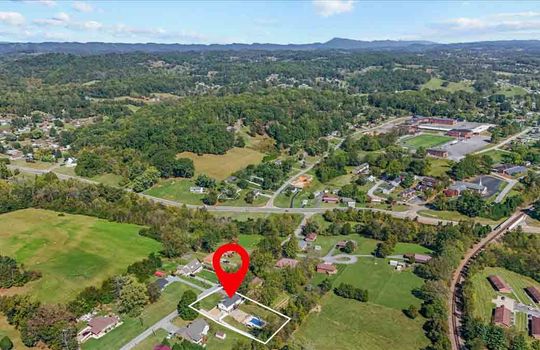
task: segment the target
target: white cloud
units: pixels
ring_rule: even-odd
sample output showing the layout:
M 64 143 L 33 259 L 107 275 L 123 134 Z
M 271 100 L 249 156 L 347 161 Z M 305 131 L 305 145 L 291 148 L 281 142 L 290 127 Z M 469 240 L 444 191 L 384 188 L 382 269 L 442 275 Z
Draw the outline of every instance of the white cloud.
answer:
M 315 7 L 318 14 L 324 17 L 327 17 L 338 14 L 345 13 L 352 11 L 354 7 L 354 0 L 314 0 L 313 3 Z
M 20 13 L 16 12 L 0 12 L 0 23 L 1 23 L 13 26 L 19 26 L 24 24 L 25 20 L 24 16 Z
M 482 17 L 463 17 L 453 18 L 433 24 L 432 28 L 436 30 L 439 34 L 449 36 L 457 34 L 462 35 L 508 33 L 540 32 L 540 12 L 532 12 L 500 13 Z
M 71 19 L 70 15 L 64 12 L 60 12 L 51 18 L 41 19 L 36 19 L 32 22 L 38 25 L 45 26 L 66 26 L 71 23 Z
M 23 2 L 28 3 L 37 4 L 49 7 L 52 7 L 56 6 L 56 1 L 54 0 L 20 0 Z
M 74 9 L 79 12 L 83 12 L 88 13 L 94 11 L 94 7 L 90 4 L 86 2 L 80 1 L 75 1 L 72 6 L 73 8 Z

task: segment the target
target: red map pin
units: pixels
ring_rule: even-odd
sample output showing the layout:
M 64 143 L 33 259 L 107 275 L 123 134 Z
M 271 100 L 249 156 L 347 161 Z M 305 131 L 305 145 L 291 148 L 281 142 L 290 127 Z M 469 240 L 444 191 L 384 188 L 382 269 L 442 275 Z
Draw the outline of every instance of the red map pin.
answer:
M 244 279 L 249 267 L 249 254 L 243 247 L 236 243 L 229 243 L 219 247 L 213 255 L 213 267 L 220 282 L 229 297 L 232 297 L 236 292 L 242 283 L 243 279 Z M 242 261 L 242 265 L 236 272 L 228 273 L 221 268 L 221 258 L 225 253 L 233 251 L 239 254 Z

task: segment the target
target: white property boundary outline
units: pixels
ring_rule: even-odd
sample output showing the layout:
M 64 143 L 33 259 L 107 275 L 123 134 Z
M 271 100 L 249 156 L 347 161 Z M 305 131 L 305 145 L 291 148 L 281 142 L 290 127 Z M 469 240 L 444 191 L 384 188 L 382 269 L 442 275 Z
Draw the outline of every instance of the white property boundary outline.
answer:
M 284 328 L 287 323 L 291 320 L 291 318 L 267 306 L 262 304 L 257 301 L 250 298 L 240 293 L 235 293 L 243 298 L 256 304 L 268 310 L 273 312 L 286 319 L 286 320 L 265 342 L 261 340 L 246 332 L 232 326 L 225 322 L 217 320 L 209 315 L 208 313 L 203 310 L 196 309 L 193 305 L 223 289 L 221 285 L 220 288 L 218 288 L 213 292 L 205 295 L 201 298 L 197 298 L 197 300 L 190 304 L 189 307 L 207 318 L 208 318 L 216 323 L 221 325 L 237 333 L 256 341 L 265 345 L 282 329 Z

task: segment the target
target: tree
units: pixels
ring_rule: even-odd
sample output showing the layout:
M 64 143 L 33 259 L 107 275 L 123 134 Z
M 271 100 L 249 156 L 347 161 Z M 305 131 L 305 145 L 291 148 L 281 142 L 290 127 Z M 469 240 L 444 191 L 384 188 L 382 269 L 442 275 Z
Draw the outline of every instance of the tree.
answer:
M 213 205 L 217 204 L 218 200 L 218 195 L 216 191 L 214 190 L 212 190 L 208 192 L 208 193 L 203 199 L 203 203 L 207 205 Z
M 517 334 L 511 341 L 510 345 L 509 350 L 528 350 L 529 348 L 527 341 L 523 335 L 521 334 Z
M 8 336 L 4 336 L 0 341 L 0 349 L 3 350 L 9 350 L 13 349 L 14 346 L 11 340 Z
M 417 307 L 414 305 L 410 305 L 404 312 L 408 318 L 414 319 L 419 316 L 419 311 Z
M 137 316 L 141 313 L 144 306 L 148 303 L 149 299 L 147 294 L 147 290 L 146 286 L 142 283 L 138 282 L 136 278 L 130 275 L 121 277 L 122 285 L 119 296 L 119 312 L 129 315 L 133 317 Z
M 0 179 L 7 179 L 11 177 L 12 175 L 11 171 L 9 170 L 4 162 L 0 162 Z
M 354 241 L 349 240 L 349 241 L 346 242 L 345 246 L 342 250 L 344 253 L 349 254 L 353 253 L 356 248 L 356 245 Z
M 289 258 L 295 258 L 297 254 L 299 249 L 297 241 L 293 235 L 283 246 L 283 256 Z
M 156 283 L 148 283 L 147 288 L 147 293 L 149 300 L 150 303 L 152 303 L 156 302 L 159 298 L 161 294 L 160 288 L 158 287 Z
M 195 181 L 195 184 L 198 186 L 206 188 L 214 188 L 216 185 L 216 180 L 207 176 L 208 175 L 200 174 Z
M 186 290 L 183 294 L 177 306 L 177 310 L 180 317 L 184 320 L 194 320 L 197 316 L 199 314 L 188 306 L 197 300 L 197 295 L 191 290 Z

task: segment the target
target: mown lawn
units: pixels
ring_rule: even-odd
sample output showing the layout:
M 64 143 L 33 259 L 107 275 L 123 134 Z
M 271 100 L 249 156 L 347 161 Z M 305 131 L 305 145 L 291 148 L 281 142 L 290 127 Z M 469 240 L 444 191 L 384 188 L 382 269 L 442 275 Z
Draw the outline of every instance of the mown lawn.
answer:
M 87 350 L 118 349 L 142 332 L 161 319 L 174 311 L 183 293 L 191 288 L 178 282 L 175 282 L 167 287 L 157 302 L 146 307 L 140 317 L 132 318 L 126 316 L 123 320 L 123 324 L 100 339 L 92 339 L 84 343 L 81 348 Z M 194 291 L 197 293 L 200 291 Z
M 428 345 L 428 341 L 423 332 L 422 327 L 424 320 L 420 317 L 415 320 L 410 320 L 399 310 L 370 303 L 363 303 L 353 300 L 341 298 L 330 292 L 322 298 L 320 304 L 322 308 L 321 312 L 314 312 L 310 314 L 297 331 L 293 335 L 293 342 L 300 345 L 309 350 L 323 349 L 344 350 L 354 349 L 359 350 L 386 350 L 390 349 L 413 350 L 421 349 Z
M 13 257 L 19 262 L 24 264 L 27 269 L 40 271 L 43 277 L 38 280 L 30 283 L 16 291 L 28 292 L 42 302 L 67 302 L 87 286 L 99 286 L 101 282 L 109 277 L 125 272 L 128 265 L 145 257 L 150 253 L 159 251 L 161 244 L 155 240 L 138 235 L 141 226 L 115 223 L 86 216 L 65 214 L 51 211 L 35 209 L 27 209 L 0 215 L 0 244 L 3 254 Z
M 496 164 L 504 163 L 505 156 L 510 156 L 514 153 L 513 152 L 500 150 L 491 150 L 482 154 L 485 155 L 489 155 L 493 160 L 495 165 Z
M 162 329 L 159 329 L 156 331 L 142 342 L 133 348 L 133 350 L 148 350 L 153 349 L 155 345 L 161 344 L 162 341 L 167 337 L 168 333 L 168 332 Z
M 496 221 L 485 218 L 479 217 L 471 218 L 456 211 L 441 211 L 426 209 L 428 210 L 421 210 L 417 212 L 421 216 L 439 219 L 443 220 L 460 221 L 462 220 L 467 221 L 472 220 L 479 223 L 486 225 L 496 225 L 505 220 L 503 219 Z
M 205 154 L 200 156 L 191 152 L 184 152 L 179 154 L 178 157 L 192 159 L 194 163 L 196 174 L 204 174 L 222 181 L 233 173 L 246 167 L 251 164 L 259 164 L 264 157 L 264 154 L 248 147 L 243 148 L 233 148 L 223 155 Z
M 530 286 L 536 286 L 540 289 L 540 284 L 527 277 L 502 268 L 488 267 L 472 276 L 471 280 L 473 284 L 474 292 L 473 296 L 474 316 L 480 318 L 486 322 L 491 322 L 492 311 L 495 306 L 491 301 L 496 298 L 498 294 L 506 296 L 522 302 L 529 305 L 534 306 L 533 302 L 523 289 Z M 487 279 L 488 275 L 499 275 L 512 287 L 513 292 L 509 294 L 503 294 L 495 291 Z M 526 323 L 523 321 L 522 316 L 518 316 L 516 324 L 517 329 L 526 330 Z
M 447 136 L 443 135 L 429 134 L 422 134 L 417 136 L 416 136 L 403 140 L 403 145 L 410 148 L 416 149 L 420 147 L 429 148 L 435 147 L 446 143 L 453 140 L 454 138 Z

